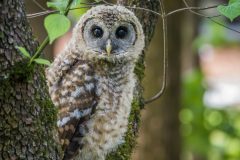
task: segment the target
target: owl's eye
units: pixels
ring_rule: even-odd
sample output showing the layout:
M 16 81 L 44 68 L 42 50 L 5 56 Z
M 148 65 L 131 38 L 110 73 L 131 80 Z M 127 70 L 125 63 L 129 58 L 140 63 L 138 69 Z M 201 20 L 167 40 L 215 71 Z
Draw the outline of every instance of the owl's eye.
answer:
M 101 28 L 97 26 L 95 26 L 94 28 L 93 26 L 92 33 L 95 38 L 101 38 L 103 36 L 103 32 L 102 28 Z
M 118 27 L 118 28 L 116 32 L 116 37 L 122 39 L 126 37 L 128 33 L 128 31 L 127 27 L 123 26 L 122 26 Z

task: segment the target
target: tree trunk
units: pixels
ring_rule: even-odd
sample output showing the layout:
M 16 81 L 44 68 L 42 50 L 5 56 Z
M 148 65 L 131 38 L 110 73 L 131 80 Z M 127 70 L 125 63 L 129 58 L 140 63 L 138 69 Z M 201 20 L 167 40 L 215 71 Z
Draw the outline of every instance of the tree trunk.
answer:
M 38 45 L 34 39 L 26 17 L 23 0 L 14 1 L 12 0 L 2 0 L 0 3 L 0 122 L 0 159 L 6 160 L 11 159 L 52 159 L 54 160 L 61 159 L 61 153 L 57 142 L 55 126 L 56 122 L 56 111 L 49 97 L 42 68 L 37 65 L 28 67 L 28 60 L 21 55 L 15 46 L 20 46 L 24 47 L 33 55 Z M 131 115 L 129 119 L 129 129 L 125 137 L 126 143 L 120 146 L 117 151 L 109 155 L 107 159 L 122 160 L 130 159 L 132 150 L 136 143 L 135 141 L 140 117 L 140 110 L 143 106 L 142 93 L 142 88 L 139 84 L 143 77 L 144 67 L 143 63 L 144 57 L 143 55 L 138 64 L 135 71 L 139 81 L 133 103 Z M 148 45 L 153 33 L 157 17 L 151 13 L 140 10 L 134 10 L 141 21 L 146 35 L 146 43 Z M 130 5 L 136 5 L 136 7 L 144 7 L 159 12 L 159 0 L 153 0 L 149 1 L 141 0 L 130 0 L 126 2 Z
M 59 159 L 60 153 L 55 139 L 56 131 L 55 133 L 56 112 L 54 107 L 49 98 L 47 89 L 45 83 L 43 68 L 36 66 L 27 67 L 28 60 L 24 59 L 20 53 L 16 48 L 16 46 L 21 46 L 26 48 L 30 53 L 34 53 L 38 45 L 34 39 L 26 17 L 23 0 L 12 1 L 14 0 L 1 0 L 0 5 L 0 82 L 0 159 L 4 160 L 13 159 L 50 159 L 54 160 Z

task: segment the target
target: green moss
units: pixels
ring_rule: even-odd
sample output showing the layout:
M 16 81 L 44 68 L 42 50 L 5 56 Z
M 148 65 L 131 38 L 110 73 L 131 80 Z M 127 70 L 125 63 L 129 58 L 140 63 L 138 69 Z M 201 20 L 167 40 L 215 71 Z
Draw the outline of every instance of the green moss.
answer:
M 145 67 L 144 62 L 145 54 L 144 53 L 142 54 L 141 55 L 137 63 L 136 64 L 134 72 L 138 78 L 140 82 L 141 82 L 144 77 L 144 73 Z
M 57 115 L 57 110 L 54 106 L 50 98 L 41 99 L 40 95 L 36 95 L 35 98 L 35 99 L 39 106 L 41 106 L 42 113 L 41 111 L 40 114 L 40 118 L 39 116 L 41 123 L 47 123 L 50 128 L 56 127 Z
M 27 63 L 29 63 L 25 60 L 23 60 L 23 61 L 15 63 L 12 67 L 8 70 L 4 72 L 6 74 L 2 77 L 0 77 L 0 81 L 1 83 L 10 82 L 10 83 L 13 82 L 13 83 L 17 81 L 18 82 L 29 82 L 27 81 L 32 80 L 32 78 L 34 71 L 34 65 L 28 66 Z
M 39 90 L 35 95 L 35 101 L 37 104 L 37 105 L 41 107 L 41 111 L 39 116 L 40 124 L 44 124 L 47 125 L 46 128 L 52 129 L 56 128 L 57 114 L 57 108 L 56 108 L 51 100 L 49 95 L 48 94 L 48 89 L 45 83 L 44 68 L 41 66 L 37 66 L 35 69 L 41 74 L 37 75 L 41 77 L 39 77 L 40 80 L 38 81 L 42 84 L 39 85 L 43 87 L 42 89 L 41 87 L 41 93 Z

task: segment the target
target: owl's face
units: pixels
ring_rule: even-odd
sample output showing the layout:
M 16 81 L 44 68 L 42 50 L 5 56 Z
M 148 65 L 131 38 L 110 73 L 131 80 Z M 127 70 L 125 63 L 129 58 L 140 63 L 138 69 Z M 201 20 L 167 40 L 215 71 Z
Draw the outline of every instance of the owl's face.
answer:
M 144 37 L 141 25 L 138 20 L 132 12 L 125 8 L 121 6 L 97 6 L 88 11 L 81 19 L 77 25 L 74 33 L 76 46 L 79 50 L 83 50 L 87 57 L 91 57 L 104 58 L 117 59 L 121 59 L 125 58 L 130 59 L 136 59 L 143 49 L 144 47 Z
M 83 35 L 83 39 L 85 40 L 86 46 L 99 55 L 104 55 L 108 56 L 113 55 L 118 55 L 126 53 L 129 49 L 130 48 L 134 46 L 137 36 L 137 32 L 136 32 L 134 24 L 124 21 L 118 21 L 113 24 L 109 27 L 107 23 L 97 18 L 93 18 L 88 21 L 87 22 L 84 28 Z

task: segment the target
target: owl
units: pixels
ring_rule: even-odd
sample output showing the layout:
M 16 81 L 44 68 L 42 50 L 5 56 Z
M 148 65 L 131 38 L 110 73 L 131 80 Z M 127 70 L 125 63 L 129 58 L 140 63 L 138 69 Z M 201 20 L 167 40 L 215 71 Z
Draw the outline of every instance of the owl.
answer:
M 99 5 L 87 11 L 87 13 L 80 18 L 73 31 L 73 35 L 67 47 L 56 57 L 54 61 L 46 71 L 46 76 L 50 95 L 53 102 L 58 109 L 58 119 L 57 123 L 60 142 L 64 151 L 64 160 L 68 160 L 72 159 L 79 160 L 104 160 L 107 154 L 115 150 L 118 146 L 124 142 L 124 136 L 128 127 L 128 120 L 130 113 L 136 79 L 134 72 L 135 64 L 144 47 L 144 34 L 140 23 L 134 13 L 122 6 L 115 5 L 113 6 Z

